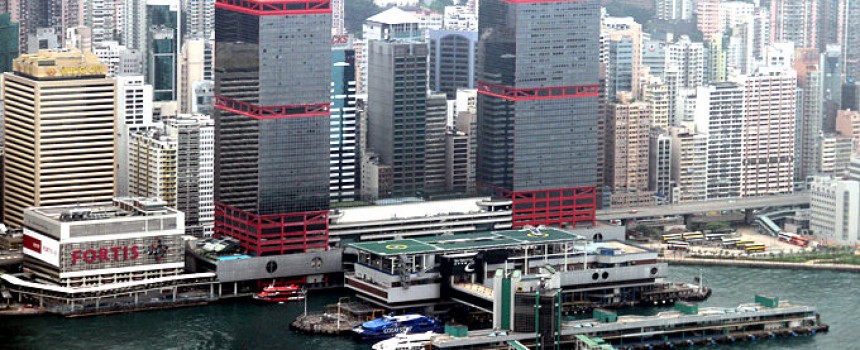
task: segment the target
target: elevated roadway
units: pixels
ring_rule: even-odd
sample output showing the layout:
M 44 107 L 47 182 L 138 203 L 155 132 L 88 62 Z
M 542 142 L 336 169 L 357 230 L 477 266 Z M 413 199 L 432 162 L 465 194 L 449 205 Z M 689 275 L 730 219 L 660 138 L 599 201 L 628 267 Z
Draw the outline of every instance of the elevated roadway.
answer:
M 597 210 L 597 220 L 621 220 L 697 214 L 715 211 L 760 209 L 770 207 L 781 207 L 808 206 L 810 202 L 810 197 L 808 193 L 796 193 L 798 194 L 779 195 L 759 197 L 726 199 L 685 203 L 659 206 Z

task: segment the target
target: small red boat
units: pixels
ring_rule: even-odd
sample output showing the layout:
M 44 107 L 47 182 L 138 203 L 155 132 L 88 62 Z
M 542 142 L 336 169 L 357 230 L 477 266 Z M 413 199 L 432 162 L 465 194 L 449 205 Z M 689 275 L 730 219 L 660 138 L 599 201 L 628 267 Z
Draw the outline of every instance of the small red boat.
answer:
M 304 299 L 304 295 L 300 286 L 293 284 L 285 286 L 274 286 L 274 285 L 265 287 L 262 292 L 259 293 L 254 296 L 254 299 L 271 302 L 281 302 L 300 301 Z

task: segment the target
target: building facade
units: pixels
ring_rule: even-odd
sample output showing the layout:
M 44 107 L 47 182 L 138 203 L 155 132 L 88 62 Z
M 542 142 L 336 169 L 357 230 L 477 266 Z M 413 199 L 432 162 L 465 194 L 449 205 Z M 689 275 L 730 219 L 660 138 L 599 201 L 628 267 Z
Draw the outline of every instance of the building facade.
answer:
M 598 149 L 599 40 L 600 14 L 598 1 L 487 0 L 481 3 L 478 84 L 478 140 L 477 181 L 484 189 L 511 198 L 514 203 L 514 227 L 543 224 L 572 225 L 579 223 L 593 223 L 596 204 Z M 569 42 L 582 43 L 573 47 Z M 567 24 L 562 27 L 558 26 L 559 21 Z
M 471 89 L 475 88 L 475 66 L 477 50 L 478 31 L 442 30 L 430 30 L 428 34 L 429 40 L 429 67 L 428 81 L 430 90 L 447 94 L 447 99 L 455 99 L 457 89 L 467 88 Z
M 744 87 L 739 84 L 730 82 L 724 82 L 698 88 L 697 95 L 695 119 L 696 131 L 708 135 L 707 152 L 707 199 L 729 198 L 741 196 L 741 189 L 743 160 L 744 120 L 745 103 Z
M 794 191 L 795 141 L 796 134 L 797 102 L 796 98 L 797 74 L 791 67 L 762 67 L 746 78 L 744 86 L 744 104 L 742 142 L 741 196 L 750 197 L 789 193 Z
M 355 50 L 348 46 L 335 47 L 332 52 L 332 89 L 331 96 L 332 102 L 331 115 L 330 156 L 330 202 L 348 202 L 356 200 L 359 196 L 359 175 L 358 160 L 360 156 L 358 145 L 358 131 L 356 97 L 356 69 Z
M 427 126 L 427 64 L 428 48 L 426 42 L 416 41 L 391 41 L 373 40 L 369 42 L 368 73 L 368 118 L 367 147 L 377 153 L 382 164 L 391 165 L 393 174 L 393 196 L 419 196 L 424 192 L 425 180 L 425 159 L 427 151 L 425 134 Z
M 860 183 L 854 180 L 839 180 L 834 178 L 818 177 L 810 185 L 810 229 L 815 236 L 829 243 L 853 245 L 860 241 Z
M 653 194 L 649 190 L 649 164 L 651 121 L 649 104 L 639 101 L 634 101 L 629 93 L 619 94 L 619 102 L 609 105 L 607 131 L 607 148 L 610 164 L 607 181 L 612 190 L 611 206 L 634 206 L 654 203 Z
M 236 237 L 249 255 L 278 255 L 328 249 L 329 166 L 330 154 L 331 61 L 325 58 L 331 55 L 331 10 L 329 1 L 310 0 L 299 2 L 290 0 L 266 1 L 245 1 L 217 0 L 215 14 L 215 162 L 218 166 L 215 175 L 215 234 Z
M 33 274 L 37 281 L 68 287 L 83 287 L 158 278 L 182 274 L 184 270 L 184 244 L 180 238 L 184 231 L 183 214 L 166 206 L 164 202 L 142 198 L 119 198 L 112 201 L 80 205 L 76 204 L 28 208 L 24 213 L 24 270 Z
M 14 61 L 13 73 L 4 73 L 3 92 L 3 105 L 5 130 L 4 195 L 3 211 L 6 224 L 12 227 L 22 227 L 23 209 L 30 207 L 62 205 L 110 200 L 115 190 L 116 106 L 116 82 L 106 77 L 106 68 L 94 54 L 73 49 L 58 51 L 43 51 L 35 55 L 23 55 Z

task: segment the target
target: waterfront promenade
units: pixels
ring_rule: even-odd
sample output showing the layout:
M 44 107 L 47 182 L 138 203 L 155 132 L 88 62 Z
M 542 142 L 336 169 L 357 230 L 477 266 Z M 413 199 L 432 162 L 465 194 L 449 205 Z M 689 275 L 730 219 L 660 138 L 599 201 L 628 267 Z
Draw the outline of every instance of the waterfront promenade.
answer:
M 836 264 L 819 264 L 807 262 L 803 263 L 795 262 L 784 262 L 743 259 L 723 258 L 692 258 L 680 256 L 668 256 L 657 259 L 661 262 L 665 262 L 671 265 L 708 266 L 720 266 L 750 268 L 777 269 L 825 270 L 834 271 L 855 272 L 860 273 L 860 265 Z

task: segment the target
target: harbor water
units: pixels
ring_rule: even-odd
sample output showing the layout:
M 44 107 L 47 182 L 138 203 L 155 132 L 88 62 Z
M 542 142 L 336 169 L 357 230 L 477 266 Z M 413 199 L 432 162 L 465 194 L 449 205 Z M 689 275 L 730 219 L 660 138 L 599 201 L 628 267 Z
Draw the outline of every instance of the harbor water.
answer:
M 275 349 L 283 350 L 296 349 L 303 350 L 370 349 L 370 345 L 355 343 L 350 338 L 300 334 L 289 329 L 289 325 L 304 309 L 303 303 L 267 304 L 245 299 L 198 307 L 72 319 L 51 316 L 0 318 L 0 349 L 122 349 L 250 349 L 254 350 Z M 805 349 L 850 350 L 860 349 L 860 317 L 857 312 L 860 302 L 860 274 L 840 272 L 779 270 L 712 267 L 707 268 L 672 266 L 670 274 L 674 280 L 691 281 L 701 270 L 706 284 L 713 288 L 714 294 L 703 306 L 735 306 L 752 301 L 755 293 L 779 296 L 782 301 L 806 303 L 817 307 L 822 316 L 822 321 L 830 325 L 830 332 L 815 336 L 770 340 L 707 348 L 717 350 Z M 312 292 L 308 302 L 309 311 L 321 310 L 325 304 L 336 302 L 338 297 L 347 291 Z

